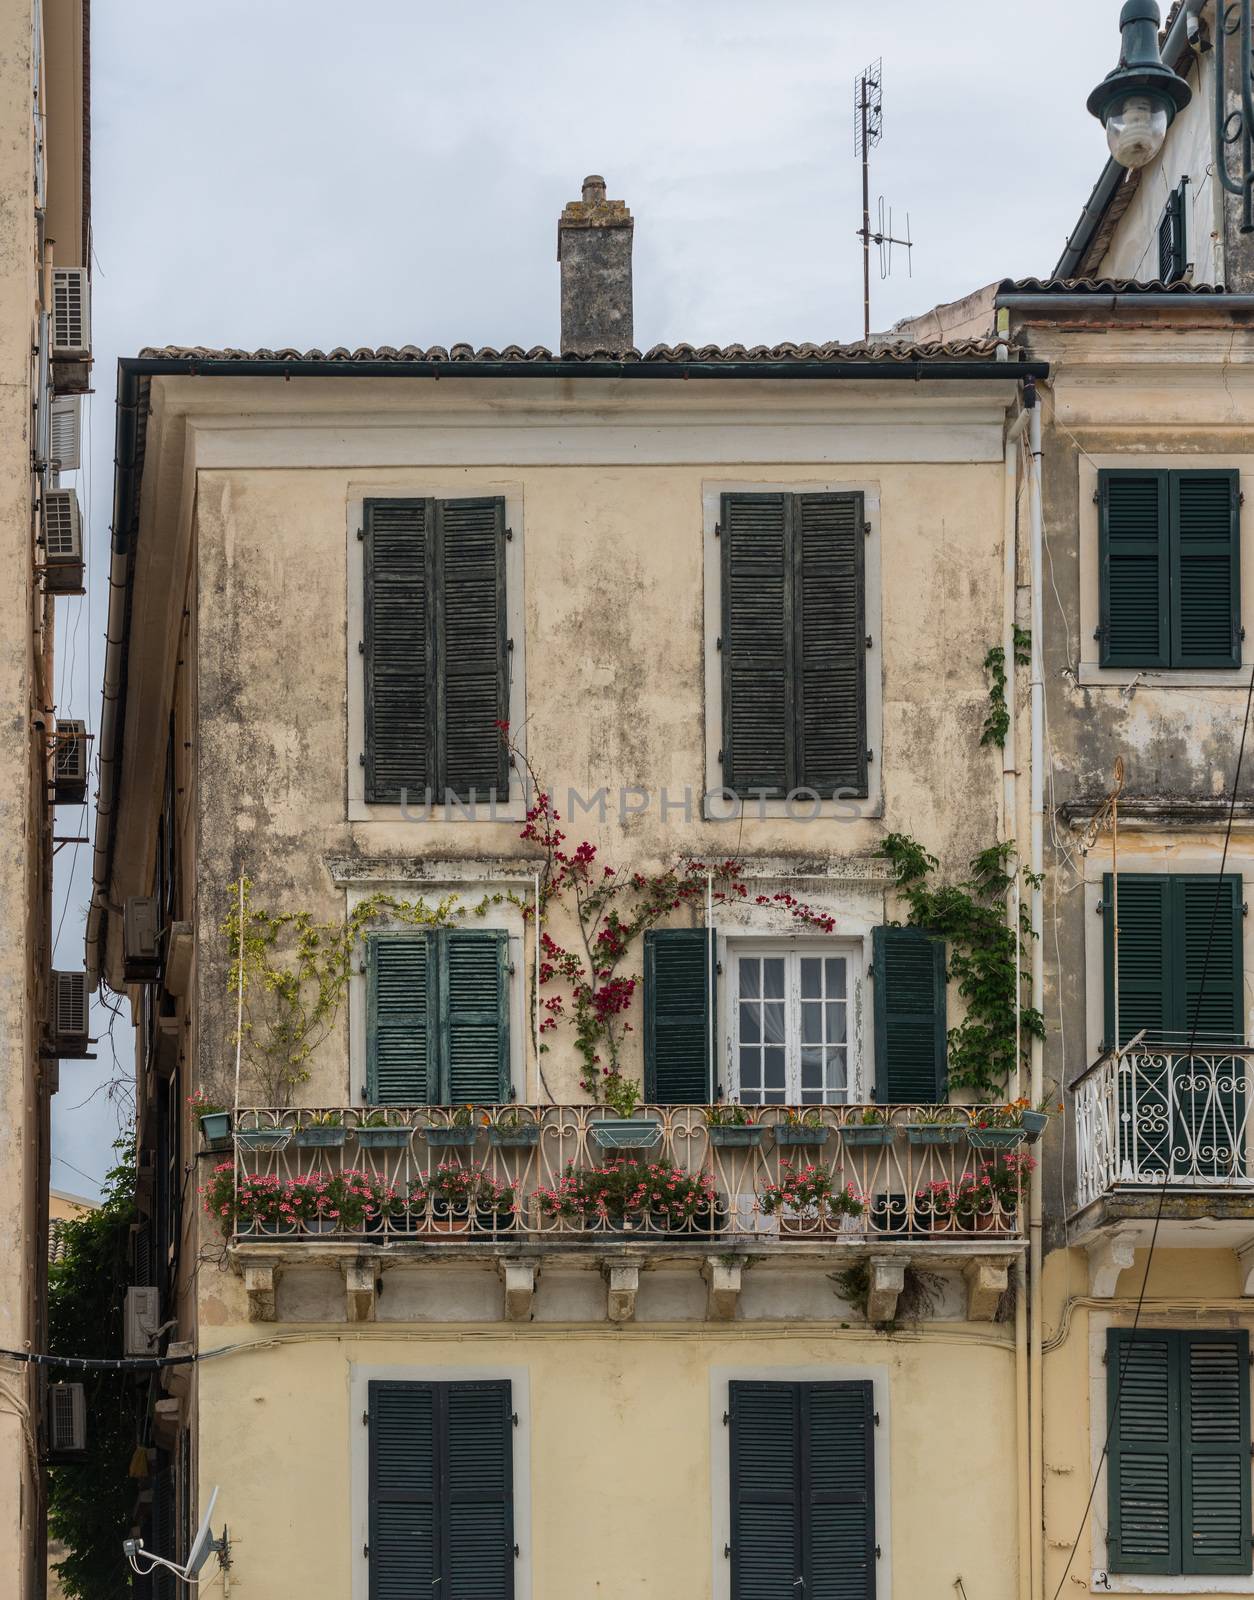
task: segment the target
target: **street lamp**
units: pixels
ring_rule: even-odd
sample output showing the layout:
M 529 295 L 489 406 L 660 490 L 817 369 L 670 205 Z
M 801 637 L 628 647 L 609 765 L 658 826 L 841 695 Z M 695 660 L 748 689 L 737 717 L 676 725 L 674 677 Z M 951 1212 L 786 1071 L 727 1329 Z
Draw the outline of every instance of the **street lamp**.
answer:
M 1171 120 L 1191 101 L 1191 90 L 1186 82 L 1162 62 L 1158 41 L 1160 14 L 1156 0 L 1126 0 L 1120 18 L 1122 41 L 1119 64 L 1088 96 L 1087 109 L 1104 124 L 1112 158 L 1123 167 L 1133 169 L 1144 167 L 1160 152 Z

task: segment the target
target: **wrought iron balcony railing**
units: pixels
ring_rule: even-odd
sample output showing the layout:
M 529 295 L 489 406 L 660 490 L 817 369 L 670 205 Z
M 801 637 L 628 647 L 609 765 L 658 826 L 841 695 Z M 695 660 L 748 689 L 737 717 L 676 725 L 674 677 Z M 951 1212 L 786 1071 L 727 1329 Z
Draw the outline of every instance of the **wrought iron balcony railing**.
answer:
M 1181 1190 L 1229 1189 L 1254 1191 L 1254 1153 L 1250 1115 L 1254 1052 L 1247 1046 L 1192 1052 L 1140 1042 L 1118 1054 L 1101 1057 L 1074 1086 L 1079 1205 L 1088 1205 L 1112 1190 L 1166 1185 Z
M 902 1105 L 882 1109 L 848 1105 L 807 1108 L 795 1122 L 782 1107 L 753 1108 L 751 1125 L 719 1123 L 727 1107 L 645 1106 L 625 1120 L 597 1105 L 476 1107 L 466 1128 L 457 1124 L 467 1116 L 445 1107 L 322 1110 L 241 1109 L 206 1191 L 206 1206 L 235 1243 L 374 1235 L 384 1240 L 450 1244 L 550 1240 L 563 1242 L 723 1240 L 758 1244 L 855 1243 L 895 1237 L 946 1243 L 1021 1239 L 1020 1199 L 1032 1161 L 1022 1129 L 980 1126 L 991 1119 L 975 1107 L 947 1109 Z

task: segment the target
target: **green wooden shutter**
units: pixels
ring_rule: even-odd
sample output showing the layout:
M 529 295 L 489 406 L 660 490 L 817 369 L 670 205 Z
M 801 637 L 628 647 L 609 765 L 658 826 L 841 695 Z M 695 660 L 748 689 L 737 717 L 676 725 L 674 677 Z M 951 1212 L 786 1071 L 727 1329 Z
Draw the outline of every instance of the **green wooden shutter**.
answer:
M 453 930 L 441 932 L 443 955 L 440 980 L 443 1071 L 443 1099 L 450 1104 L 493 1104 L 510 1098 L 508 1006 L 508 938 L 503 930 Z
M 1174 905 L 1170 897 L 1168 877 L 1151 874 L 1120 874 L 1118 882 L 1119 1017 L 1120 1045 L 1144 1030 L 1147 1043 L 1162 1043 L 1172 1024 L 1172 952 L 1174 945 Z M 1105 994 L 1105 1019 L 1104 1042 L 1109 1047 L 1115 1044 L 1114 938 L 1116 918 L 1113 875 L 1104 874 L 1102 908 Z
M 1173 284 L 1183 277 L 1188 267 L 1186 230 L 1187 208 L 1187 180 L 1182 180 L 1181 184 L 1170 194 L 1159 226 L 1158 239 L 1158 274 L 1160 282 L 1166 285 Z
M 842 1600 L 873 1600 L 875 1592 L 876 1558 L 874 1495 L 874 1386 L 868 1381 L 837 1383 L 815 1383 L 802 1385 L 802 1481 L 804 1510 L 805 1584 L 799 1593 Z
M 1243 881 L 1238 875 L 1175 875 L 1170 880 L 1174 903 L 1174 923 L 1177 948 L 1172 1039 L 1187 1044 L 1195 1037 L 1198 1050 L 1244 1042 L 1243 911 Z
M 1100 665 L 1110 667 L 1166 667 L 1170 665 L 1171 614 L 1169 489 L 1167 472 L 1123 469 L 1099 472 Z
M 865 623 L 863 503 L 861 495 L 799 495 L 793 502 L 797 719 L 795 787 L 810 787 L 827 799 L 839 788 L 849 797 L 867 796 L 867 746 L 865 689 L 866 627 Z
M 429 1045 L 429 1020 L 433 1014 L 434 961 L 430 934 L 412 930 L 374 932 L 367 937 L 367 1029 L 368 1035 L 367 1100 L 379 1104 L 423 1104 L 435 1098 L 435 1078 Z
M 428 597 L 430 586 L 431 502 L 423 500 L 367 501 L 364 510 L 364 616 L 366 801 L 399 804 L 404 790 L 408 804 L 420 807 L 433 780 L 429 746 L 430 732 L 428 687 L 430 655 Z
M 728 790 L 741 796 L 760 789 L 780 798 L 788 792 L 794 767 L 794 688 L 792 664 L 793 573 L 787 538 L 787 497 L 781 494 L 723 495 L 721 507 L 722 607 L 723 783 Z
M 1170 474 L 1172 542 L 1172 666 L 1182 668 L 1233 668 L 1241 664 L 1239 577 L 1239 473 L 1235 469 L 1220 471 L 1178 471 Z
M 1111 1329 L 1107 1341 L 1107 1379 L 1110 1431 L 1107 1468 L 1109 1505 L 1107 1564 L 1110 1571 L 1125 1573 L 1177 1573 L 1181 1571 L 1180 1503 L 1180 1410 L 1174 1335 L 1156 1331 Z
M 1245 1330 L 1179 1334 L 1180 1358 L 1182 1474 L 1181 1495 L 1183 1572 L 1202 1574 L 1249 1574 L 1251 1570 L 1249 1335 Z
M 876 1098 L 881 1103 L 938 1103 L 946 1098 L 946 1055 L 947 1051 L 945 946 L 918 928 L 885 926 L 873 930 L 873 967 L 875 1022 Z
M 498 723 L 508 720 L 508 657 L 506 631 L 504 500 L 496 498 L 436 502 L 437 588 L 436 647 L 437 670 L 439 798 L 486 804 L 493 795 L 504 801 L 508 795 L 507 755 Z
M 372 1381 L 369 1385 L 369 1600 L 412 1600 L 412 1596 L 431 1594 L 439 1579 L 437 1564 L 437 1484 L 436 1389 L 430 1384 Z
M 709 1020 L 712 1001 L 708 930 L 702 929 L 653 930 L 645 934 L 644 999 L 645 1031 L 644 1097 L 647 1102 L 663 1104 L 704 1103 L 711 1102 Z
M 797 1600 L 802 1573 L 801 1426 L 800 1385 L 784 1383 L 731 1382 L 729 1388 L 731 1527 L 731 1600 Z
M 510 1600 L 514 1593 L 513 1475 L 513 1424 L 510 1382 L 504 1381 L 454 1383 L 442 1386 L 446 1441 L 445 1491 L 441 1531 L 443 1580 L 438 1591 L 447 1600 Z

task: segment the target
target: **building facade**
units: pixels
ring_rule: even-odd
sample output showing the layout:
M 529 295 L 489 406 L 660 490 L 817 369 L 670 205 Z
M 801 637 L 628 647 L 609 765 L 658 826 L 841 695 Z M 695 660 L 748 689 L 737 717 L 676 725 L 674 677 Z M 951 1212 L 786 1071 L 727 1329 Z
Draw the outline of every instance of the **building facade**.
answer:
M 235 1582 L 312 1596 L 629 1594 L 914 1594 L 962 1579 L 971 1595 L 1013 1590 L 1028 1573 L 1027 1128 L 981 1109 L 1028 1078 L 1015 1044 L 1016 777 L 1022 726 L 989 670 L 1018 640 L 1019 411 L 1025 383 L 1048 374 L 990 339 L 915 345 L 631 350 L 630 215 L 592 178 L 561 218 L 563 351 L 151 351 L 120 364 L 112 638 L 88 971 L 130 992 L 139 1027 L 141 1207 L 135 1275 L 158 1348 L 198 1358 L 167 1372 L 145 1426 L 162 1474 L 143 1536 L 151 1549 L 181 1554 L 215 1485 Z M 956 885 L 1002 970 L 995 1030 L 961 989 L 961 946 L 935 936 L 931 894 Z
M 62 800 L 85 800 L 85 742 L 71 729 L 58 729 L 52 671 L 54 594 L 81 592 L 81 546 L 59 473 L 76 467 L 77 412 L 91 354 L 83 334 L 89 235 L 87 20 L 86 0 L 46 0 L 43 5 L 14 1 L 0 15 L 0 87 L 2 227 L 0 231 L 0 441 L 0 567 L 3 571 L 2 700 L 7 709 L 0 745 L 0 917 L 5 933 L 0 961 L 0 1192 L 9 1222 L 0 1251 L 0 1349 L 23 1350 L 42 1346 L 48 1231 L 49 1101 L 63 1048 L 50 1024 L 51 964 L 50 900 L 56 770 L 62 769 Z M 25 1366 L 0 1357 L 0 1482 L 0 1565 L 15 1596 L 35 1596 L 43 1590 L 43 1434 L 37 1382 Z M 80 972 L 76 989 L 80 1012 L 87 1002 Z

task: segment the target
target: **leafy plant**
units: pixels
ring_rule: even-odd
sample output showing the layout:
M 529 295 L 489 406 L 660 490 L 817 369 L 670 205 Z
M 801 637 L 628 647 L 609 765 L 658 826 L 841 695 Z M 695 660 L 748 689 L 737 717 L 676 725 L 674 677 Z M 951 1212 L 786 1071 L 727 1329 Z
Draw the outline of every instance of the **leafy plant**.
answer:
M 789 1106 L 785 1111 L 785 1121 L 788 1126 L 809 1129 L 819 1129 L 822 1125 L 821 1115 L 817 1107 L 804 1110 Z
M 1005 648 L 997 645 L 987 652 L 983 665 L 990 678 L 989 707 L 981 738 L 981 745 L 994 744 L 1003 748 L 1010 729 L 1010 717 L 1007 699 L 1008 679 Z M 1030 664 L 1031 634 L 1015 625 L 1013 631 L 1014 665 L 1025 666 Z
M 725 1103 L 706 1108 L 705 1115 L 707 1125 L 713 1127 L 741 1127 L 753 1125 L 754 1119 L 746 1107 L 738 1103 Z
M 223 1113 L 227 1108 L 208 1096 L 203 1089 L 198 1089 L 187 1097 L 187 1104 L 195 1116 L 203 1116 Z
M 404 1117 L 399 1113 L 384 1109 L 374 1109 L 359 1115 L 357 1126 L 367 1128 L 384 1128 L 405 1125 Z
M 796 1214 L 815 1209 L 823 1216 L 858 1216 L 864 1209 L 864 1203 L 853 1184 L 849 1183 L 842 1189 L 834 1186 L 832 1173 L 828 1168 L 812 1165 L 798 1170 L 786 1162 L 781 1164 L 779 1180 L 766 1184 L 757 1194 L 762 1213 L 769 1216 L 784 1209 Z
M 711 1213 L 717 1196 L 712 1177 L 706 1172 L 690 1173 L 665 1163 L 650 1163 L 631 1158 L 580 1169 L 569 1163 L 556 1187 L 541 1187 L 533 1193 L 541 1214 L 547 1220 L 596 1221 L 619 1225 L 628 1214 L 649 1212 L 670 1227 Z
M 886 1126 L 889 1120 L 887 1111 L 875 1106 L 868 1106 L 863 1108 L 856 1120 L 856 1124 L 871 1127 Z
M 938 1274 L 907 1264 L 904 1270 L 902 1288 L 899 1294 L 893 1319 L 874 1324 L 876 1331 L 891 1334 L 905 1324 L 917 1323 L 933 1316 L 945 1290 L 945 1280 Z M 871 1286 L 871 1270 L 869 1262 L 863 1260 L 831 1277 L 840 1296 L 862 1315 L 866 1316 Z
M 1016 1064 L 1016 1014 L 1024 1051 L 1032 1037 L 1045 1037 L 1041 1013 L 1023 1003 L 1019 987 L 1028 968 L 1026 957 L 1030 928 L 1027 906 L 1020 907 L 1018 934 L 1006 924 L 1005 899 L 1014 882 L 1012 843 L 995 844 L 972 859 L 969 877 L 954 885 L 932 885 L 930 878 L 938 863 L 918 842 L 896 832 L 885 839 L 880 851 L 894 866 L 897 890 L 907 904 L 909 923 L 947 941 L 949 974 L 966 1003 L 966 1016 L 948 1035 L 948 1072 L 951 1088 L 967 1088 L 990 1100 L 999 1096 Z M 1020 956 L 1020 972 L 1016 974 L 1016 954 Z
M 446 1161 L 440 1164 L 435 1171 L 414 1181 L 410 1189 L 410 1208 L 421 1212 L 430 1209 L 461 1211 L 482 1210 L 497 1212 L 512 1211 L 517 1208 L 516 1192 L 513 1187 L 495 1179 L 480 1165 L 465 1166 Z
M 967 1120 L 960 1108 L 949 1106 L 921 1106 L 914 1112 L 914 1120 L 920 1126 L 953 1126 L 963 1123 Z

